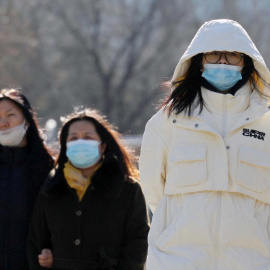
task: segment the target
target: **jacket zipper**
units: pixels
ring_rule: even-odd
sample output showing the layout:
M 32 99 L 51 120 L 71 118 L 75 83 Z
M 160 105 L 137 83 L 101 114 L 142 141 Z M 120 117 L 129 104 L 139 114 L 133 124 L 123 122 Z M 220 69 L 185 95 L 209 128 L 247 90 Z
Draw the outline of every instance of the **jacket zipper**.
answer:
M 215 228 L 215 242 L 214 247 L 215 251 L 214 270 L 218 270 L 219 260 L 219 232 L 220 228 L 221 208 L 221 200 L 222 192 L 220 191 L 218 191 L 217 196 L 217 210 Z M 223 101 L 223 106 L 222 125 L 221 134 L 223 139 L 224 139 L 226 135 L 227 117 L 227 100 L 225 95 L 224 94 Z
M 226 134 L 227 118 L 227 100 L 225 95 L 224 95 L 222 104 L 223 108 L 222 123 L 222 128 L 221 132 L 222 132 L 221 134 L 223 139 L 225 138 Z

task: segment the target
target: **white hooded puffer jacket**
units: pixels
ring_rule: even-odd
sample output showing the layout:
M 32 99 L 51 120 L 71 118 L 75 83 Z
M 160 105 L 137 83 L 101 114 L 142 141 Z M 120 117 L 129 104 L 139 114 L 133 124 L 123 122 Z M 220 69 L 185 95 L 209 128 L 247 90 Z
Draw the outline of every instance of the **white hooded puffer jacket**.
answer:
M 147 265 L 147 270 L 211 270 L 270 270 L 270 107 L 269 100 L 251 89 L 248 83 L 236 92 L 235 96 L 216 93 L 202 88 L 202 93 L 205 104 L 203 111 L 199 115 L 199 108 L 195 109 L 192 118 L 182 114 L 169 116 L 162 109 L 148 121 L 144 134 L 140 159 L 141 184 L 150 207 L 154 214 L 149 235 L 149 247 Z M 199 53 L 216 50 L 237 51 L 247 54 L 253 59 L 255 67 L 265 81 L 269 84 L 270 74 L 260 54 L 246 32 L 237 22 L 229 20 L 215 20 L 206 23 L 201 27 L 177 65 L 173 77 L 173 81 L 184 75 L 188 67 L 190 58 Z M 265 86 L 259 89 L 269 96 L 269 89 Z

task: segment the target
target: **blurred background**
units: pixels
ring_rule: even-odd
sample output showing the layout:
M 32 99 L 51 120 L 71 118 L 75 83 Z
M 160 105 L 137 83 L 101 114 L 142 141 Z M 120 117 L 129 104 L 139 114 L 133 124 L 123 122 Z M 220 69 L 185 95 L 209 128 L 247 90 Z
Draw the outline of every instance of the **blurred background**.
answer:
M 0 88 L 10 87 L 19 88 L 29 99 L 37 113 L 41 126 L 46 129 L 48 142 L 55 141 L 61 117 L 72 111 L 75 106 L 94 107 L 107 116 L 109 121 L 119 128 L 130 145 L 139 145 L 146 121 L 153 115 L 160 100 L 167 94 L 160 87 L 162 82 L 170 79 L 176 64 L 200 26 L 209 19 L 226 18 L 238 21 L 247 31 L 263 56 L 268 67 L 270 63 L 270 1 L 264 0 L 0 0 Z

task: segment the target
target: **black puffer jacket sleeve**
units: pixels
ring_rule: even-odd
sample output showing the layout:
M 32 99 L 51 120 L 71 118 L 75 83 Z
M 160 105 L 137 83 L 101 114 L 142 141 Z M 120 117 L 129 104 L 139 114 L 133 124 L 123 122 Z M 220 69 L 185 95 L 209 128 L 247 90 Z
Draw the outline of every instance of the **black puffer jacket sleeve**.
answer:
M 126 223 L 125 227 L 126 243 L 122 251 L 122 256 L 118 270 L 143 270 L 146 259 L 148 245 L 147 241 L 147 237 L 149 230 L 149 219 L 147 213 L 147 209 L 145 199 L 140 186 L 137 182 L 129 185 L 130 190 L 131 188 L 131 193 L 129 213 Z

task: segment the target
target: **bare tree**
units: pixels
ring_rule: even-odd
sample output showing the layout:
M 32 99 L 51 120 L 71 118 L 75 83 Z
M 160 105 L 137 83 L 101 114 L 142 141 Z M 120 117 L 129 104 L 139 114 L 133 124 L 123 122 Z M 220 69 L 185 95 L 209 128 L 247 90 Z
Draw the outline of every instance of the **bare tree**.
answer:
M 146 110 L 147 106 L 157 95 L 157 82 L 152 81 L 150 69 L 156 70 L 164 59 L 164 54 L 161 52 L 168 49 L 174 39 L 172 32 L 174 32 L 178 24 L 175 23 L 176 15 L 169 6 L 176 5 L 176 1 L 170 0 L 166 2 L 159 0 L 150 0 L 142 2 L 138 1 L 116 1 L 108 6 L 108 2 L 100 0 L 88 1 L 79 0 L 73 3 L 72 14 L 65 8 L 66 2 L 48 2 L 47 7 L 50 11 L 57 13 L 57 18 L 61 20 L 66 29 L 73 38 L 84 55 L 90 66 L 94 66 L 99 84 L 100 88 L 95 90 L 101 92 L 97 106 L 117 124 L 121 130 L 128 130 L 136 120 L 142 117 Z M 186 19 L 183 11 L 178 21 Z M 88 98 L 91 98 L 91 92 L 88 90 Z M 76 13 L 80 14 L 80 18 L 76 17 Z
M 47 107 L 46 102 L 46 92 L 42 91 L 39 92 L 40 89 L 50 89 L 51 87 L 52 79 L 49 71 L 44 63 L 43 44 L 41 40 L 39 29 L 39 22 L 38 18 L 39 4 L 33 5 L 31 0 L 26 0 L 20 3 L 22 6 L 16 6 L 17 2 L 11 0 L 1 6 L 1 12 L 2 10 L 0 25 L 1 29 L 0 40 L 0 84 L 1 88 L 10 87 L 21 88 L 26 95 L 32 96 L 31 93 L 37 91 L 39 95 L 33 95 L 34 104 L 39 107 Z M 26 4 L 27 9 L 20 10 Z
M 204 21 L 216 18 L 227 18 L 239 21 L 247 30 L 268 63 L 270 60 L 268 27 L 270 19 L 270 3 L 265 1 L 247 0 L 226 0 L 222 1 L 208 0 L 203 1 L 197 0 L 109 0 L 62 0 L 50 1 L 28 0 L 2 0 L 0 4 L 0 87 L 21 87 L 38 110 L 39 114 L 45 121 L 50 118 L 58 119 L 62 115 L 70 112 L 75 105 L 81 105 L 95 107 L 107 115 L 110 121 L 119 126 L 121 133 L 141 133 L 147 120 L 155 112 L 155 106 L 163 94 L 160 89 L 161 82 L 170 79 L 177 62 L 200 26 Z

